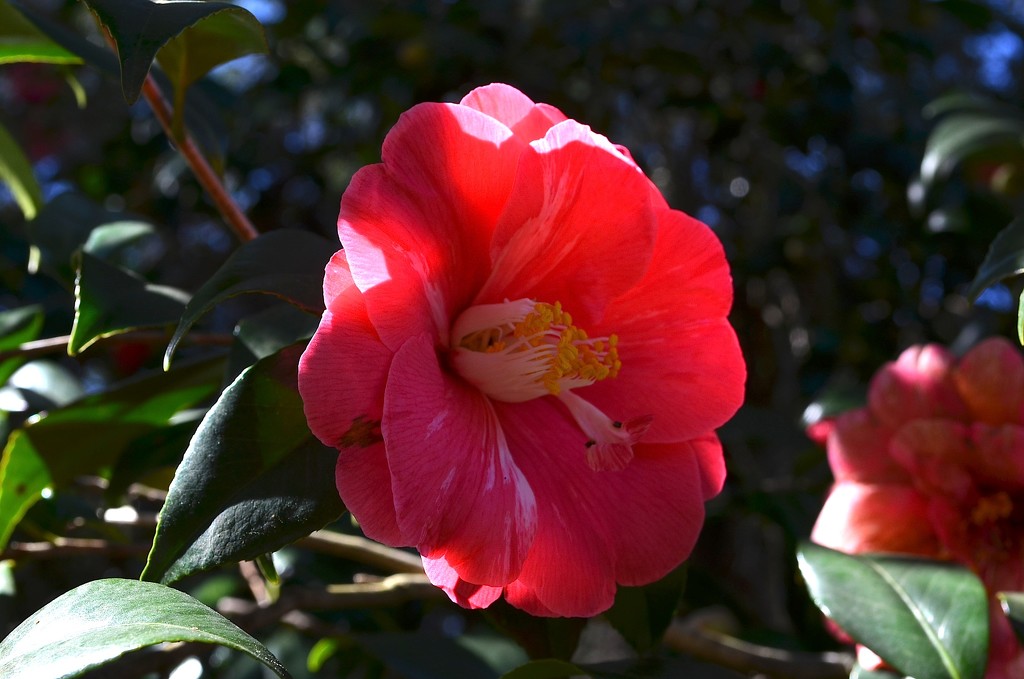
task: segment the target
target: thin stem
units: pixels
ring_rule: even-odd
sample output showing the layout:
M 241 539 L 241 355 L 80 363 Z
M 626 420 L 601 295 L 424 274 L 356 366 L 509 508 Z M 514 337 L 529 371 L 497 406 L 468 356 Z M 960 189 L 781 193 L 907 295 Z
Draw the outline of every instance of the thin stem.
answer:
M 12 358 L 29 358 L 56 353 L 66 353 L 71 339 L 69 335 L 64 335 L 25 342 L 11 349 L 0 351 L 0 362 Z M 123 333 L 102 338 L 98 341 L 107 344 L 139 343 L 152 344 L 165 343 L 171 335 L 171 331 L 140 330 Z M 184 339 L 190 344 L 224 346 L 230 345 L 234 340 L 233 335 L 222 333 L 191 333 Z
M 298 542 L 301 546 L 344 559 L 348 559 L 389 572 L 398 573 L 423 574 L 422 560 L 416 555 L 397 549 L 385 546 L 362 537 L 352 536 L 325 530 L 319 530 Z
M 172 111 L 151 74 L 146 77 L 143 87 L 143 94 L 169 138 L 173 139 L 197 178 L 224 218 L 243 242 L 257 238 L 259 233 L 239 207 L 186 130 L 180 138 L 174 135 Z M 183 112 L 178 113 L 183 116 Z

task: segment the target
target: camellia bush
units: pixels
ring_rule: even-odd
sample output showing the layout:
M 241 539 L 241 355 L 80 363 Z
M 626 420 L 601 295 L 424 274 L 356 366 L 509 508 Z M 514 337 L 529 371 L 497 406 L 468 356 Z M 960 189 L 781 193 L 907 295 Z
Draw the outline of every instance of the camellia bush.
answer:
M 895 10 L 739 3 L 478 3 L 320 3 L 105 0 L 0 3 L 0 528 L 0 677 L 362 677 L 554 679 L 575 676 L 998 679 L 1024 676 L 1024 362 L 1024 306 L 1014 315 L 1024 263 L 1018 200 L 1024 109 L 995 96 L 945 92 L 951 74 L 988 64 L 1020 26 L 1006 8 L 948 1 Z

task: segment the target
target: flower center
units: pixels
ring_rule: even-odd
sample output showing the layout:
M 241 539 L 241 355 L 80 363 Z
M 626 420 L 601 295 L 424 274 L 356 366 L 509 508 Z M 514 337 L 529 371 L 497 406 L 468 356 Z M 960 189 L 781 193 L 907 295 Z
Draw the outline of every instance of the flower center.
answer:
M 453 341 L 451 356 L 453 366 L 462 377 L 495 400 L 518 403 L 549 395 L 559 398 L 587 437 L 586 454 L 588 464 L 595 470 L 624 468 L 632 458 L 632 446 L 649 428 L 652 416 L 644 416 L 625 422 L 612 420 L 595 406 L 570 391 L 618 375 L 621 367 L 616 335 L 591 339 L 584 330 L 574 325 L 571 315 L 563 309 L 560 303 L 550 304 L 527 299 L 521 299 L 495 304 L 476 305 L 465 310 L 455 321 L 451 334 Z
M 617 375 L 621 366 L 618 356 L 616 336 L 591 339 L 584 330 L 574 325 L 570 314 L 563 310 L 560 303 L 550 304 L 521 299 L 497 304 L 477 305 L 466 310 L 454 323 L 452 335 L 456 343 L 453 349 L 453 361 L 460 374 L 492 398 L 508 402 L 521 402 L 549 394 L 558 396 L 562 391 L 592 384 Z

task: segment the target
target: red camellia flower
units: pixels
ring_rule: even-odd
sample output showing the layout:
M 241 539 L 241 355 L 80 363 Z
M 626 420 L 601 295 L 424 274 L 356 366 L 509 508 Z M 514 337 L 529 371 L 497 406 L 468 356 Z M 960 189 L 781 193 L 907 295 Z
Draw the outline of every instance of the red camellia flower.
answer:
M 726 319 L 732 300 L 730 276 L 720 243 L 707 227 L 670 207 L 625 150 L 545 104 L 535 104 L 512 86 L 492 85 L 474 90 L 458 104 L 423 103 L 404 113 L 383 144 L 383 163 L 360 169 L 343 196 L 338 224 L 342 249 L 326 267 L 326 312 L 299 365 L 299 386 L 310 428 L 326 444 L 339 448 L 336 480 L 340 495 L 367 535 L 388 545 L 418 548 L 429 578 L 465 607 L 485 607 L 501 596 L 532 615 L 590 616 L 610 607 L 617 584 L 642 585 L 665 575 L 689 554 L 703 522 L 705 500 L 720 492 L 725 473 L 720 443 L 712 430 L 729 419 L 741 402 L 745 369 L 734 332 Z
M 833 423 L 827 438 L 828 457 L 836 482 L 813 529 L 812 540 L 847 553 L 896 552 L 960 562 L 978 574 L 990 593 L 1024 590 L 1024 358 L 1007 340 L 995 338 L 982 342 L 958 360 L 938 345 L 916 346 L 906 350 L 897 361 L 882 368 L 871 383 L 867 407 L 842 414 Z M 1024 657 L 1007 620 L 994 598 L 990 618 L 992 625 L 988 679 L 1024 677 Z

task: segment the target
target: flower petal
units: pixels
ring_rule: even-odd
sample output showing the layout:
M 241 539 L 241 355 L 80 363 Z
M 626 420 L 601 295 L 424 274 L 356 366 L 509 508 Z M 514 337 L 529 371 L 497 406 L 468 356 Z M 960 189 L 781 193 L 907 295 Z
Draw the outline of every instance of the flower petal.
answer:
M 916 486 L 932 494 L 949 496 L 959 501 L 965 501 L 976 492 L 975 483 L 968 471 L 973 454 L 969 439 L 971 431 L 967 425 L 952 420 L 932 419 L 919 419 L 905 425 L 894 435 L 889 448 L 891 456 L 908 471 Z
M 951 376 L 954 359 L 949 351 L 937 345 L 917 345 L 906 349 L 895 362 L 885 365 L 872 380 L 869 392 L 869 407 L 879 421 L 894 428 L 905 422 L 921 417 L 950 417 L 959 418 L 966 415 L 966 407 L 960 398 Z
M 883 425 L 866 409 L 861 408 L 843 413 L 836 418 L 827 441 L 828 460 L 836 481 L 856 481 L 866 483 L 911 483 L 908 471 L 890 456 L 889 443 L 894 431 Z
M 462 579 L 459 575 L 447 562 L 442 556 L 437 558 L 423 557 L 424 570 L 432 583 L 445 591 L 452 601 L 466 608 L 473 609 L 486 608 L 502 595 L 503 587 L 498 587 L 472 584 Z
M 516 183 L 506 209 L 494 233 L 491 249 L 493 272 L 473 303 L 499 303 L 507 299 L 529 298 L 550 303 L 561 301 L 584 328 L 600 318 L 608 301 L 629 289 L 641 278 L 650 261 L 656 229 L 649 181 L 603 138 L 570 119 L 551 128 L 544 139 L 533 143 L 539 152 L 523 154 Z
M 357 172 L 343 197 L 338 227 L 355 283 L 365 294 L 368 312 L 384 343 L 395 351 L 406 338 L 427 331 L 445 345 L 451 317 L 467 305 L 489 272 L 488 250 L 491 234 L 510 194 L 520 155 L 530 148 L 499 121 L 463 105 L 422 104 L 403 114 L 384 142 L 382 164 L 366 167 Z
M 509 452 L 503 431 L 487 398 L 461 380 L 442 373 L 432 341 L 426 334 L 408 341 L 395 355 L 387 387 L 382 430 L 387 448 L 398 521 L 407 544 L 416 545 L 423 555 L 435 560 L 441 556 L 466 581 L 484 585 L 502 586 L 516 577 L 533 540 L 536 524 L 536 509 L 533 491 Z
M 660 226 L 651 265 L 638 285 L 612 302 L 601 322 L 587 331 L 596 336 L 617 335 L 622 368 L 618 377 L 582 389 L 578 392 L 615 419 L 623 421 L 641 415 L 654 415 L 654 420 L 644 440 L 652 443 L 685 440 L 704 434 L 728 420 L 742 403 L 746 369 L 736 335 L 726 319 L 732 300 L 732 283 L 722 248 L 716 236 L 705 225 L 676 210 L 664 210 L 660 215 Z
M 870 485 L 844 481 L 834 486 L 819 515 L 812 531 L 811 539 L 818 544 L 849 553 L 886 552 L 913 554 L 928 557 L 938 557 L 941 552 L 930 521 L 928 500 L 914 489 L 904 485 Z
M 1008 340 L 999 336 L 981 342 L 969 351 L 959 362 L 954 373 L 954 380 L 961 396 L 968 406 L 974 419 L 990 424 L 1021 423 L 1024 406 L 1024 359 Z
M 664 576 L 690 553 L 703 521 L 705 494 L 719 484 L 715 471 L 701 471 L 715 449 L 709 440 L 663 445 L 636 445 L 634 459 L 621 471 L 594 472 L 586 463 L 585 437 L 556 399 L 550 398 L 515 404 L 495 403 L 515 458 L 536 492 L 538 509 L 537 536 L 518 579 L 506 587 L 506 597 L 511 604 L 538 615 L 589 616 L 607 609 L 613 601 L 616 582 L 633 585 L 646 584 Z
M 993 426 L 979 423 L 972 426 L 970 437 L 973 443 L 973 453 L 967 462 L 978 482 L 1009 490 L 1024 490 L 1024 427 L 1012 424 Z
M 524 94 L 515 88 L 505 84 L 496 83 L 474 89 L 461 100 L 461 104 L 478 110 L 496 119 L 506 125 L 518 136 L 528 142 L 542 138 L 552 126 L 567 119 L 565 115 L 555 107 L 545 104 L 536 104 Z
M 336 470 L 336 481 L 341 498 L 369 537 L 391 545 L 402 544 L 397 526 L 387 463 L 379 432 L 383 409 L 385 385 L 393 354 L 381 342 L 368 318 L 361 293 L 353 286 L 344 286 L 347 273 L 336 256 L 327 270 L 325 293 L 329 306 L 323 315 L 318 329 L 300 359 L 298 385 L 306 417 L 311 430 L 325 445 L 338 448 L 340 452 Z

